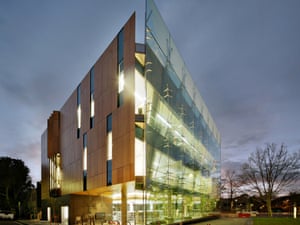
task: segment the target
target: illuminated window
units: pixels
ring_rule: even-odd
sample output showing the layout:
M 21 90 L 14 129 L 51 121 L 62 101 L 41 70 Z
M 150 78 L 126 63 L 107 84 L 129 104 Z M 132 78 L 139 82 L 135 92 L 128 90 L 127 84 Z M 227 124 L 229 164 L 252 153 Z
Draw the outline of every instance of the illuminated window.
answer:
M 145 154 L 145 150 L 144 141 L 136 137 L 135 140 L 135 172 L 135 176 L 145 176 L 146 174 L 146 165 L 145 158 L 146 158 Z
M 112 146 L 113 148 L 112 139 L 112 114 L 111 114 L 107 116 L 107 185 L 112 185 Z
M 93 66 L 90 72 L 90 128 L 93 128 L 94 126 L 95 107 L 94 96 L 94 68 Z
M 87 135 L 88 134 L 84 133 L 83 138 L 83 190 L 87 190 Z
M 118 98 L 117 105 L 118 107 L 122 105 L 123 103 L 123 92 L 125 84 L 124 65 L 124 33 L 123 28 L 118 35 L 118 53 L 117 51 L 118 59 Z
M 50 173 L 50 190 L 53 196 L 58 196 L 60 192 L 56 192 L 61 188 L 61 157 L 60 153 L 58 153 L 49 159 Z
M 64 224 L 68 224 L 69 218 L 69 206 L 61 206 L 61 223 Z
M 119 65 L 118 72 L 119 76 L 118 83 L 118 93 L 121 93 L 124 89 L 125 82 L 124 77 L 124 68 L 123 61 L 121 61 Z
M 107 146 L 108 144 L 107 149 L 108 149 L 107 152 L 107 160 L 112 160 L 112 131 L 111 131 L 107 133 Z
M 81 122 L 81 98 L 80 100 L 81 91 L 80 84 L 77 88 L 77 138 L 80 138 L 80 134 Z
M 135 97 L 135 114 L 144 114 L 144 111 L 146 99 L 146 94 L 145 79 L 139 70 L 135 69 L 135 93 L 134 91 Z

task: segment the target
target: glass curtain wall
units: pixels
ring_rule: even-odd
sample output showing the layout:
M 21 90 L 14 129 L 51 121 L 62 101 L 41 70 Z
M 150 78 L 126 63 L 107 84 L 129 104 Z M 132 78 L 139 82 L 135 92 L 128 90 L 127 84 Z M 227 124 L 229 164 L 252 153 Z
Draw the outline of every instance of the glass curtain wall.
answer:
M 145 124 L 146 158 L 146 223 L 163 220 L 169 223 L 205 216 L 215 210 L 217 200 L 219 196 L 218 186 L 220 178 L 220 135 L 197 89 L 194 85 L 191 76 L 179 54 L 169 33 L 153 1 L 147 0 L 146 9 L 145 41 L 146 45 L 145 75 L 146 83 L 146 101 Z

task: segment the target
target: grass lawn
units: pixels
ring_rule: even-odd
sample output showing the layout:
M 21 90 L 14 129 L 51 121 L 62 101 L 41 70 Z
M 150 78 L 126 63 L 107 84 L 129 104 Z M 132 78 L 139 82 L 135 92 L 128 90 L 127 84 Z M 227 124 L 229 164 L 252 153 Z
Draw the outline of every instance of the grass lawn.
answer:
M 270 218 L 264 218 L 257 217 L 253 218 L 253 225 L 299 225 L 300 223 L 300 218 L 295 219 L 291 218 L 287 218 L 283 217 L 278 218 L 274 217 Z

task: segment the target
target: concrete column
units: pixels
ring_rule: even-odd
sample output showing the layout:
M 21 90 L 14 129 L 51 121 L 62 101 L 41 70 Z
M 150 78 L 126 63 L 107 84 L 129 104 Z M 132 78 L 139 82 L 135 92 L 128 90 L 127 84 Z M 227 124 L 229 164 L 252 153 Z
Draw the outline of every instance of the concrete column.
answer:
M 124 184 L 122 185 L 121 194 L 121 211 L 122 225 L 126 225 L 127 223 L 127 189 L 126 184 Z

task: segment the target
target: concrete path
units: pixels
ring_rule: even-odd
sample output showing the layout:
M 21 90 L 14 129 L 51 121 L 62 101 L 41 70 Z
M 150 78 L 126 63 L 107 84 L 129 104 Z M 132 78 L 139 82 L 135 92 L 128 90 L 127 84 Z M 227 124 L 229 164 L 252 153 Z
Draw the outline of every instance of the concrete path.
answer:
M 192 224 L 195 225 L 253 225 L 252 219 L 250 218 L 220 218 L 220 219 L 205 221 L 207 222 L 203 222 Z M 21 220 L 17 221 L 21 224 L 26 225 L 49 225 L 50 223 L 46 221 L 28 220 Z M 57 225 L 54 223 L 51 224 L 52 225 Z
M 22 225 L 47 225 L 51 224 L 47 221 L 39 220 L 17 220 L 19 221 L 15 221 Z M 54 225 L 53 223 L 52 225 Z
M 212 220 L 204 222 L 197 223 L 194 225 L 252 225 L 253 223 L 251 218 L 219 218 L 221 219 Z

